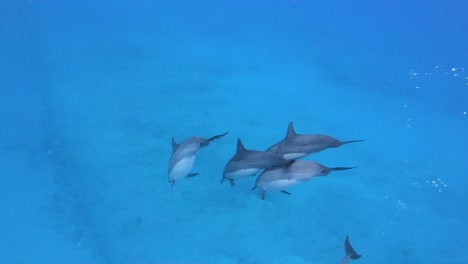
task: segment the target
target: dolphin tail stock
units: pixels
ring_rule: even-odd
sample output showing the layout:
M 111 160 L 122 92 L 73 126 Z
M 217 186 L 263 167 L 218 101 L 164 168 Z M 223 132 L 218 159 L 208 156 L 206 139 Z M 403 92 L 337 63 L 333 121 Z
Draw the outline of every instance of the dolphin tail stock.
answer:
M 365 140 L 351 140 L 349 141 L 345 141 L 341 142 L 340 146 L 343 145 L 351 143 L 360 142 L 367 141 Z
M 330 168 L 331 171 L 337 171 L 348 170 L 353 169 L 358 167 L 356 166 L 352 167 L 338 167 Z
M 356 260 L 354 259 L 359 259 L 361 256 L 354 250 L 349 241 L 349 236 L 347 235 L 344 243 L 346 255 L 349 256 L 350 256 L 351 259 Z

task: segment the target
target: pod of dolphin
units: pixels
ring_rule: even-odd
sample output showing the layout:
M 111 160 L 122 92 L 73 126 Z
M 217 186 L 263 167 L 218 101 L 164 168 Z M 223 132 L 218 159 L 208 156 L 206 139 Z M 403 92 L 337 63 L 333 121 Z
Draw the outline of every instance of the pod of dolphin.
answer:
M 230 181 L 231 186 L 235 186 L 235 181 L 260 174 L 256 180 L 255 185 L 252 189 L 260 189 L 262 200 L 265 200 L 265 191 L 279 191 L 286 194 L 290 194 L 286 188 L 319 176 L 325 176 L 334 171 L 348 170 L 356 167 L 328 167 L 313 161 L 302 161 L 298 159 L 317 152 L 330 148 L 336 148 L 349 143 L 364 141 L 362 140 L 341 141 L 327 135 L 313 134 L 297 134 L 292 123 L 290 121 L 285 138 L 270 147 L 265 151 L 250 150 L 244 147 L 240 138 L 237 141 L 237 149 L 235 154 L 228 162 L 224 169 L 221 184 L 226 180 Z M 178 145 L 172 137 L 172 146 L 173 152 L 169 162 L 168 173 L 168 180 L 172 188 L 176 181 L 186 178 L 198 175 L 198 173 L 190 173 L 197 154 L 200 149 L 209 145 L 209 143 L 226 135 L 228 132 L 214 136 L 208 139 L 196 136 L 190 137 Z
M 261 199 L 265 200 L 265 191 L 279 191 L 286 194 L 290 194 L 286 188 L 319 176 L 325 176 L 334 171 L 349 170 L 357 167 L 327 167 L 317 162 L 296 160 L 309 155 L 330 148 L 336 148 L 349 143 L 360 142 L 365 140 L 341 141 L 327 135 L 313 134 L 297 134 L 292 123 L 290 121 L 285 138 L 270 147 L 265 151 L 250 150 L 244 147 L 240 139 L 237 140 L 237 149 L 235 155 L 229 160 L 224 169 L 221 183 L 228 179 L 231 186 L 235 186 L 235 181 L 260 174 L 256 180 L 255 185 L 252 189 L 261 189 Z M 178 144 L 172 137 L 172 155 L 169 161 L 168 172 L 168 180 L 172 189 L 176 181 L 198 175 L 190 172 L 193 166 L 197 154 L 200 149 L 209 145 L 212 141 L 224 137 L 228 132 L 207 139 L 199 136 L 193 136 Z M 351 259 L 357 259 L 361 257 L 352 247 L 347 236 L 345 240 L 345 256 L 340 263 L 345 264 Z

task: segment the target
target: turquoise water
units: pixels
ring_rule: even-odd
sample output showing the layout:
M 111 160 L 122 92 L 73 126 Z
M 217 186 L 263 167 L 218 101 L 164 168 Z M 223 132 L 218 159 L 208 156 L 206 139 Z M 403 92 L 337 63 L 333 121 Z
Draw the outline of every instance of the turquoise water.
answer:
M 263 1 L 141 1 L 137 2 L 79 1 L 4 1 L 0 3 L 0 76 L 2 128 L 0 132 L 0 198 L 0 263 L 339 263 L 344 255 L 343 241 L 347 235 L 362 258 L 349 263 L 468 263 L 467 203 L 468 93 L 468 24 L 464 18 L 468 5 L 465 1 L 425 2 L 373 1 L 320 3 L 311 1 Z M 291 196 L 269 191 L 263 202 L 258 191 L 250 191 L 256 178 L 240 179 L 234 187 L 220 183 L 224 166 L 235 153 L 237 138 L 241 138 L 247 148 L 264 150 L 284 137 L 289 121 L 294 121 L 296 132 L 306 134 L 326 134 L 342 140 L 363 139 L 367 141 L 324 151 L 304 158 L 332 167 L 359 166 L 353 170 L 338 172 L 289 188 Z M 172 191 L 167 181 L 167 167 L 171 152 L 171 136 L 178 142 L 195 135 L 208 138 L 226 131 L 230 133 L 199 152 L 193 170 L 199 176 L 179 181 Z

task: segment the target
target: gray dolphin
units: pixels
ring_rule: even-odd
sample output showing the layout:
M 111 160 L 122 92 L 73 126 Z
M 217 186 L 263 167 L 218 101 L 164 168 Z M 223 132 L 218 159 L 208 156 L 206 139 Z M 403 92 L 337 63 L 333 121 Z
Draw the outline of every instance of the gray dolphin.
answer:
M 356 167 L 340 167 L 330 168 L 313 161 L 303 161 L 296 160 L 283 167 L 274 167 L 266 170 L 261 173 L 256 180 L 255 186 L 251 190 L 258 188 L 261 190 L 261 197 L 263 201 L 265 198 L 265 191 L 280 191 L 286 194 L 291 194 L 284 189 L 286 188 L 299 183 L 307 181 L 317 176 L 327 176 L 330 172 L 335 171 L 348 170 Z
M 229 132 L 219 135 L 214 136 L 208 139 L 203 138 L 198 136 L 194 136 L 187 139 L 179 144 L 176 143 L 172 136 L 172 146 L 173 152 L 171 157 L 169 161 L 168 172 L 168 180 L 171 185 L 171 189 L 175 182 L 183 178 L 196 176 L 199 173 L 189 173 L 192 167 L 196 157 L 196 155 L 201 148 L 208 146 L 211 141 L 218 139 L 226 135 Z
M 345 247 L 345 254 L 346 254 L 342 260 L 341 259 L 340 264 L 347 264 L 349 260 L 350 259 L 354 259 L 352 260 L 358 259 L 362 256 L 358 254 L 357 254 L 355 250 L 352 247 L 349 241 L 349 237 L 347 235 L 344 243 Z
M 308 155 L 314 153 L 316 153 L 328 148 L 336 148 L 349 143 L 365 141 L 363 140 L 340 141 L 336 139 L 326 135 L 314 134 L 297 134 L 294 129 L 292 120 L 289 124 L 287 132 L 286 137 L 266 150 L 268 152 L 275 153 L 280 145 L 285 159 L 290 160 L 300 158 Z
M 255 175 L 261 171 L 275 166 L 283 166 L 291 162 L 286 160 L 281 154 L 281 148 L 282 147 L 278 148 L 278 154 L 273 154 L 268 152 L 251 150 L 246 149 L 242 143 L 240 138 L 237 142 L 237 149 L 236 153 L 229 161 L 225 167 L 223 173 L 223 179 L 221 180 L 221 184 L 226 179 L 230 181 L 231 186 L 235 185 L 234 179 L 235 180 Z

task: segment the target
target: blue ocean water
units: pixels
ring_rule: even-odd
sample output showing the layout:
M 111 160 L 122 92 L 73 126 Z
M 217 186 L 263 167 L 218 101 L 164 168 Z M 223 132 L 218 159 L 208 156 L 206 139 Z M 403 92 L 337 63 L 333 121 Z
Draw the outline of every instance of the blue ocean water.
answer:
M 258 1 L 19 1 L 0 1 L 0 110 L 2 125 L 0 132 L 0 203 L 0 263 L 339 263 L 345 254 L 343 244 L 346 234 L 361 258 L 349 263 L 468 263 L 467 151 L 468 147 L 468 24 L 465 18 L 468 5 L 465 1 L 337 1 L 324 3 L 304 0 Z M 289 121 L 294 121 L 296 132 L 304 134 L 326 134 L 342 140 L 363 139 L 367 141 L 324 151 L 304 158 L 332 167 L 359 166 L 353 170 L 337 172 L 288 188 L 291 196 L 269 191 L 264 202 L 258 191 L 250 191 L 256 181 L 254 177 L 238 181 L 235 187 L 220 183 L 225 164 L 235 154 L 237 137 L 250 149 L 264 150 L 284 137 Z M 171 152 L 171 136 L 178 142 L 195 135 L 208 138 L 226 131 L 230 133 L 199 152 L 193 170 L 200 175 L 176 183 L 172 191 L 167 181 L 167 167 Z

